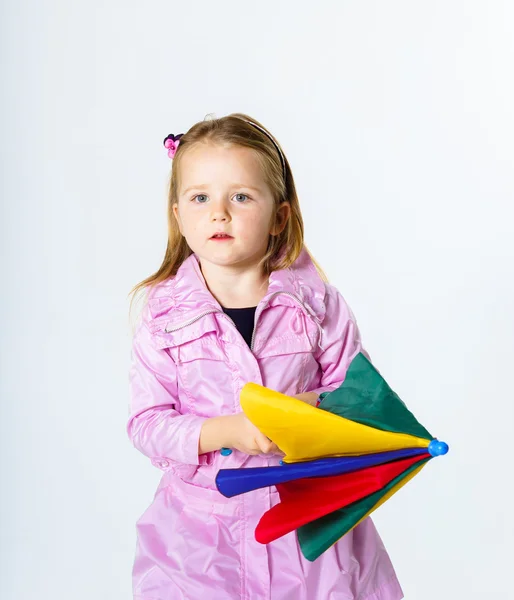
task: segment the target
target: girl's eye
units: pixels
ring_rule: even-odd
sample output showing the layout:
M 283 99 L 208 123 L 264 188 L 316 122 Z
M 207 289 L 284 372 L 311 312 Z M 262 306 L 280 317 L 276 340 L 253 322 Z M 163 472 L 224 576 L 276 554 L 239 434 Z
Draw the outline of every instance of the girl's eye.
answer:
M 192 198 L 193 201 L 197 203 L 201 203 L 202 204 L 207 202 L 208 198 L 208 196 L 204 194 L 198 194 Z M 245 203 L 249 198 L 249 196 L 245 194 L 239 193 L 241 194 L 237 194 L 233 197 L 236 199 L 236 203 Z

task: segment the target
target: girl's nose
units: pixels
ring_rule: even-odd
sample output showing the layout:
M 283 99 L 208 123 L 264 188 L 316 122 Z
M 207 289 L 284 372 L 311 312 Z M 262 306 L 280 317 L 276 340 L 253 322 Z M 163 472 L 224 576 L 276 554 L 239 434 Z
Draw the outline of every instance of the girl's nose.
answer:
M 226 221 L 230 219 L 230 215 L 224 202 L 219 202 L 217 203 L 212 203 L 211 221 Z

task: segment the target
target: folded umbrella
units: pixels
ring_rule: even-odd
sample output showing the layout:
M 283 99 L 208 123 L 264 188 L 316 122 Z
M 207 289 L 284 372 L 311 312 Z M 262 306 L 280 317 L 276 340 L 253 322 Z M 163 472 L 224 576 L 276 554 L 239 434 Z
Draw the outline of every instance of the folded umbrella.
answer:
M 267 543 L 296 529 L 302 553 L 309 560 L 314 560 L 389 498 L 419 472 L 432 457 L 447 453 L 448 446 L 434 438 L 416 419 L 367 358 L 359 352 L 350 364 L 343 384 L 335 390 L 321 395 L 319 406 L 315 408 L 301 401 L 253 383 L 246 384 L 241 393 L 241 405 L 247 417 L 285 453 L 282 466 L 220 470 L 216 478 L 217 487 L 222 494 L 228 497 L 275 484 L 282 501 L 265 513 L 258 524 L 255 535 L 258 542 Z

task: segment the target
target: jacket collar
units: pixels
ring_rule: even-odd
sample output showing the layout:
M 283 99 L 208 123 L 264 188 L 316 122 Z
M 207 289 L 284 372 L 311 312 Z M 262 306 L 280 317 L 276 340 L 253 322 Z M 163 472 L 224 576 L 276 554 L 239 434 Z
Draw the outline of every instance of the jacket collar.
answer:
M 172 325 L 206 312 L 222 311 L 222 307 L 209 290 L 201 271 L 197 255 L 193 253 L 182 263 L 175 276 L 156 285 L 151 291 L 148 298 L 148 306 L 153 319 Z M 257 311 L 262 306 L 279 305 L 288 305 L 301 303 L 310 314 L 319 322 L 323 320 L 325 312 L 324 298 L 325 294 L 325 285 L 305 247 L 295 262 L 288 268 L 274 271 L 270 274 L 268 290 L 265 296 L 260 302 Z

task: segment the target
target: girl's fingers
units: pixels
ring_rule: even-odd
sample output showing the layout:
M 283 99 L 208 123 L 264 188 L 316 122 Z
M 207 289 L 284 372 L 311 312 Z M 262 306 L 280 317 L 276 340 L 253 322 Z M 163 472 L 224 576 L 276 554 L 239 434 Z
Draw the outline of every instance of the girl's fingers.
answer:
M 280 450 L 276 443 L 272 442 L 271 438 L 267 437 L 265 439 L 272 443 L 269 447 L 268 451 L 265 453 L 281 454 L 279 455 L 285 456 L 285 453 Z
M 263 434 L 259 432 L 259 435 L 256 436 L 255 440 L 261 452 L 264 454 L 271 452 L 271 449 L 274 445 L 272 441 Z
M 278 447 L 276 443 L 272 442 L 269 438 L 265 438 L 266 441 L 263 443 L 259 443 L 259 445 L 263 454 L 278 454 L 285 457 L 285 453 Z

